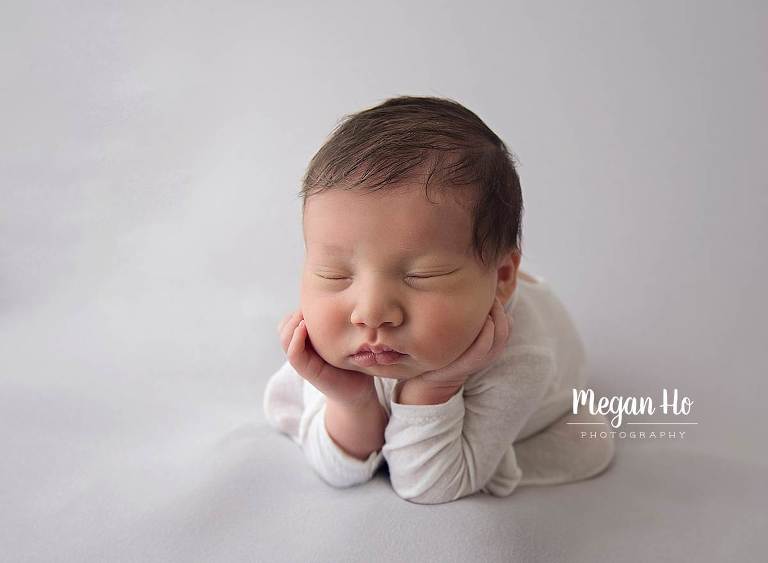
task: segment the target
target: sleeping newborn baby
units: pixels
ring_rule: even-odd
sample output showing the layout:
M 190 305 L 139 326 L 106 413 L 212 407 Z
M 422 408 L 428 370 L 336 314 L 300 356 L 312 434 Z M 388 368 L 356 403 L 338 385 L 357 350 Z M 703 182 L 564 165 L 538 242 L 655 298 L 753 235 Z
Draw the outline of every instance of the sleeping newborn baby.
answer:
M 346 118 L 311 160 L 302 185 L 305 254 L 299 309 L 286 316 L 277 329 L 287 360 L 267 383 L 263 407 L 269 424 L 294 439 L 317 474 L 331 486 L 344 487 L 365 483 L 386 460 L 392 487 L 401 498 L 423 504 L 445 503 L 478 492 L 507 497 L 519 486 L 566 483 L 595 476 L 608 466 L 615 452 L 612 438 L 580 438 L 581 430 L 607 427 L 605 416 L 572 413 L 573 389 L 583 389 L 586 381 L 584 348 L 572 320 L 546 280 L 520 271 L 522 196 L 514 162 L 504 143 L 473 113 L 453 100 L 429 97 L 397 97 Z

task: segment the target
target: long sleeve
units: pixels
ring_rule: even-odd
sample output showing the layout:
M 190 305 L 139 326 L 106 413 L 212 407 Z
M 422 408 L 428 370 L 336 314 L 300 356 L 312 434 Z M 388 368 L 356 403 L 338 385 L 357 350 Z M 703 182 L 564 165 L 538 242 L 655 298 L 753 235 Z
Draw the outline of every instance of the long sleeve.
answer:
M 332 486 L 341 488 L 357 485 L 370 480 L 382 462 L 383 456 L 381 451 L 371 453 L 365 461 L 357 459 L 343 451 L 331 438 L 325 424 L 326 398 L 318 392 L 319 397 L 316 397 L 306 406 L 299 425 L 299 442 L 309 463 L 322 479 Z M 304 383 L 308 387 L 312 387 L 309 383 Z
M 513 442 L 552 382 L 555 371 L 553 354 L 547 346 L 519 345 L 507 350 L 497 363 L 470 377 L 456 394 L 442 405 L 405 405 L 392 401 L 390 419 L 385 431 L 385 442 L 382 452 L 389 466 L 392 487 L 401 498 L 421 504 L 434 504 L 452 501 L 482 490 L 498 496 L 506 496 L 514 490 L 522 476 L 514 455 Z
M 370 480 L 383 461 L 383 456 L 381 450 L 371 453 L 365 461 L 353 457 L 340 448 L 331 438 L 325 425 L 326 397 L 312 385 L 304 381 L 303 390 L 304 409 L 300 417 L 297 440 L 309 464 L 326 483 L 335 487 L 350 487 Z
M 327 483 L 336 487 L 349 487 L 370 480 L 383 461 L 382 451 L 372 452 L 368 459 L 363 461 L 348 455 L 330 438 L 325 425 L 325 412 L 326 400 L 324 395 L 300 376 L 287 360 L 269 380 L 265 390 L 263 405 L 266 421 L 274 428 L 287 435 L 300 446 L 310 466 Z

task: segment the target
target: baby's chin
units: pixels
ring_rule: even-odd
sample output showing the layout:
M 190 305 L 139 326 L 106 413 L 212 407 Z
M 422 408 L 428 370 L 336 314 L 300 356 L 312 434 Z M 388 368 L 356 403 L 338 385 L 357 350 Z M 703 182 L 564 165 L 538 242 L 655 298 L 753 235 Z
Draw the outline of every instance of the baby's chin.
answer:
M 362 371 L 364 373 L 384 379 L 403 380 L 407 380 L 415 377 L 415 374 L 409 373 L 398 373 L 386 372 L 386 370 L 382 370 L 378 371 L 372 368 L 366 368 L 366 371 Z
M 361 366 L 347 357 L 341 364 L 336 366 L 342 369 L 357 371 L 369 375 L 387 379 L 404 380 L 412 378 L 419 374 L 413 365 L 409 365 L 407 361 L 401 361 L 397 363 L 388 365 L 380 364 L 376 364 L 369 366 Z

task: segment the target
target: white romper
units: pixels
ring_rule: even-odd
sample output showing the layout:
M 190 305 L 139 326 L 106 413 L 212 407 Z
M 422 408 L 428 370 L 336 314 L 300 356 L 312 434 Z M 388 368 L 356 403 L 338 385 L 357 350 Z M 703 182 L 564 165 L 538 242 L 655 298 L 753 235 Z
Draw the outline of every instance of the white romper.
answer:
M 394 379 L 374 377 L 377 394 L 388 415 L 384 448 L 361 461 L 338 448 L 325 428 L 325 396 L 297 374 L 287 360 L 267 383 L 263 406 L 268 424 L 292 438 L 302 449 L 310 465 L 324 481 L 335 487 L 346 487 L 369 481 L 385 460 L 393 489 L 403 499 L 425 504 L 448 502 L 479 491 L 497 496 L 509 496 L 517 486 L 558 484 L 586 479 L 604 471 L 615 455 L 614 438 L 581 438 L 583 430 L 609 429 L 606 417 L 587 413 L 572 414 L 572 389 L 584 389 L 587 379 L 584 347 L 568 312 L 544 279 L 518 276 L 516 288 L 505 307 L 513 320 L 511 337 L 504 352 L 492 365 L 470 376 L 459 391 L 442 405 L 404 405 L 393 401 Z M 598 422 L 604 425 L 582 427 L 571 422 Z

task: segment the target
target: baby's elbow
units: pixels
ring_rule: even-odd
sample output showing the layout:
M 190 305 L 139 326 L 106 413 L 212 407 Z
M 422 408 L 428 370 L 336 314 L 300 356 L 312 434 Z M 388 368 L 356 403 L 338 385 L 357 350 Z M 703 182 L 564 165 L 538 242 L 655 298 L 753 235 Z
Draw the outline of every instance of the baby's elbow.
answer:
M 451 502 L 457 500 L 463 495 L 437 487 L 431 487 L 418 493 L 408 490 L 404 490 L 393 487 L 397 495 L 402 499 L 415 504 L 428 505 L 441 504 Z
M 451 499 L 436 497 L 422 496 L 407 498 L 409 497 L 401 497 L 402 499 L 415 504 L 424 505 L 432 505 L 445 503 L 453 501 Z
M 367 477 L 357 476 L 353 477 L 334 474 L 324 474 L 320 473 L 320 476 L 326 483 L 334 488 L 343 489 L 359 486 L 371 480 L 372 476 Z
M 390 468 L 390 481 L 395 492 L 402 499 L 415 504 L 442 504 L 448 502 L 452 502 L 473 494 L 480 490 L 480 484 L 469 478 L 469 473 L 464 471 L 456 472 L 444 472 L 436 479 L 428 479 L 423 476 L 418 477 L 412 476 L 408 479 L 400 479 Z

